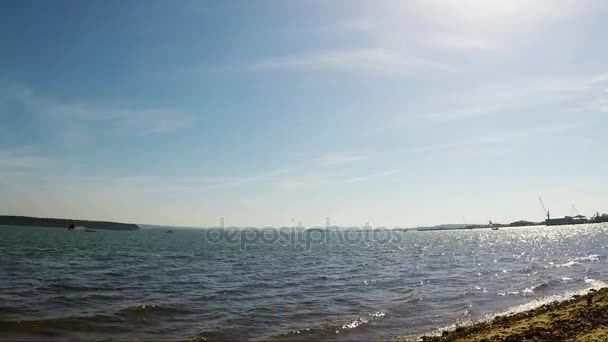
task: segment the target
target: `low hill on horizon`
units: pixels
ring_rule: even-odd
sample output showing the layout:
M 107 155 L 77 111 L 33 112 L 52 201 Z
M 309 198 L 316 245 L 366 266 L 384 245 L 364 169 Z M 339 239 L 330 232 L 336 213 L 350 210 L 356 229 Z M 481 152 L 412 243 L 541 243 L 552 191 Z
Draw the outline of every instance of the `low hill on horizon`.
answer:
M 140 229 L 138 225 L 129 223 L 123 223 L 103 221 L 79 220 L 52 218 L 44 218 L 21 216 L 16 216 L 0 215 L 0 225 L 39 227 L 67 228 L 72 224 L 92 229 L 109 230 L 123 230 L 132 231 Z

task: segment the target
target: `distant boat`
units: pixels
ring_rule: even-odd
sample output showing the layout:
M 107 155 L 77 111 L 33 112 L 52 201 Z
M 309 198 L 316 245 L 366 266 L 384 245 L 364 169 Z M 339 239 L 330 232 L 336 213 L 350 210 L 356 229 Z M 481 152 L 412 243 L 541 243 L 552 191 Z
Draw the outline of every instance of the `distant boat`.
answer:
M 96 230 L 90 229 L 84 226 L 75 226 L 74 222 L 73 224 L 72 222 L 67 229 L 66 227 L 67 230 L 72 231 L 77 231 L 92 232 L 96 232 Z
M 167 233 L 175 233 L 171 230 L 166 230 L 168 231 L 164 231 Z
M 492 227 L 491 230 L 499 230 L 499 227 Z

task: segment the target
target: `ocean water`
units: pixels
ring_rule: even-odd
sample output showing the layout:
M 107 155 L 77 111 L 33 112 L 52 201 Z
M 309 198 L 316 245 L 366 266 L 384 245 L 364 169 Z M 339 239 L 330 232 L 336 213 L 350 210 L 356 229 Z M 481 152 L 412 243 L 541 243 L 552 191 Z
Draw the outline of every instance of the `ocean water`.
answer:
M 233 231 L 175 230 L 169 235 L 163 230 L 75 232 L 52 228 L 0 227 L 0 340 L 196 340 L 349 340 L 390 339 L 404 336 L 411 338 L 456 324 L 485 319 L 502 312 L 523 309 L 594 287 L 600 287 L 608 277 L 607 251 L 608 225 L 581 225 L 575 226 L 422 232 L 316 232 L 304 234 L 300 231 Z

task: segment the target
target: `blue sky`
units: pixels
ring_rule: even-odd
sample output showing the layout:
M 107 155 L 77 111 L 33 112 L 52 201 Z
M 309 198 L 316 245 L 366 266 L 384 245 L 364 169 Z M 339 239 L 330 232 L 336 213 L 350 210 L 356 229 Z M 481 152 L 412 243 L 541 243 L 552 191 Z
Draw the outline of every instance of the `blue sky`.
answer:
M 324 216 L 332 216 L 334 224 L 405 226 L 445 223 L 499 221 L 542 218 L 538 195 L 555 215 L 571 215 L 573 203 L 584 215 L 608 210 L 608 161 L 605 157 L 608 104 L 608 19 L 608 5 L 601 1 L 501 1 L 497 0 L 351 1 L 2 1 L 0 9 L 0 212 L 11 214 L 117 220 L 130 222 L 201 226 L 215 225 L 223 215 L 228 225 L 287 226 L 293 217 L 307 225 L 324 225 Z

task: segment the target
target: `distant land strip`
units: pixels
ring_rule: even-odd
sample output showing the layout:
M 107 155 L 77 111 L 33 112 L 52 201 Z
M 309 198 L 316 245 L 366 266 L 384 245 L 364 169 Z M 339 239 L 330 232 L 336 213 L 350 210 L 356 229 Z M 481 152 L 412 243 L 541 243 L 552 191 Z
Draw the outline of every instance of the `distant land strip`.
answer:
M 19 216 L 10 216 L 0 215 L 0 225 L 13 226 L 42 227 L 63 228 L 67 228 L 72 224 L 77 227 L 85 227 L 90 229 L 111 230 L 125 230 L 129 231 L 140 230 L 139 226 L 135 224 L 100 221 L 79 220 L 50 218 L 43 218 Z

